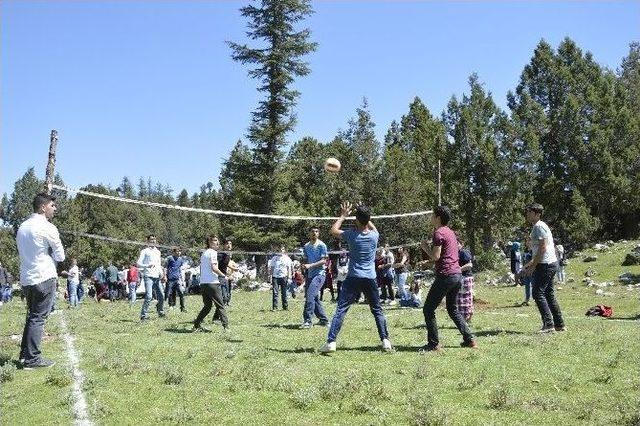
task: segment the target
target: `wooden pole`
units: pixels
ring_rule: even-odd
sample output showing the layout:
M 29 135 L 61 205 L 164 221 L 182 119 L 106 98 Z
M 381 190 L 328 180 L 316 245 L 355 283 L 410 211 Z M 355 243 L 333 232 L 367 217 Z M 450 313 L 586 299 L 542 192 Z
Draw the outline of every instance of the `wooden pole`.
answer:
M 52 130 L 50 136 L 50 144 L 45 179 L 45 190 L 47 194 L 50 194 L 51 192 L 54 179 L 55 166 L 56 156 L 56 150 L 58 139 L 58 134 L 56 130 Z

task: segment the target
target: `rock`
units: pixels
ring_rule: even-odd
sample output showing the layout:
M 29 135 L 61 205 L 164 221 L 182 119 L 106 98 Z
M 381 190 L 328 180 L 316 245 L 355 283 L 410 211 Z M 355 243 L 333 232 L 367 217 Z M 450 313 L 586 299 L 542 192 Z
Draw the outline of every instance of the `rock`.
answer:
M 604 293 L 605 292 L 601 289 L 597 289 L 595 293 L 597 295 L 603 295 Z
M 635 248 L 632 252 L 627 254 L 625 259 L 622 264 L 622 266 L 625 266 L 640 265 L 640 251 L 636 251 Z
M 630 272 L 626 272 L 620 275 L 619 276 L 619 280 L 624 283 L 627 284 L 633 284 L 640 283 L 640 274 L 633 274 Z
M 591 277 L 596 275 L 596 271 L 589 267 L 585 273 L 586 278 L 587 277 Z
M 593 262 L 597 260 L 598 258 L 598 256 L 596 255 L 590 255 L 592 256 L 588 256 L 584 257 L 583 261 L 586 262 Z
M 601 244 L 599 243 L 594 245 L 594 249 L 600 251 L 605 251 L 609 249 L 609 246 L 605 244 Z
M 615 242 L 611 240 L 608 240 L 606 244 L 610 246 L 616 245 L 615 244 Z
M 567 283 L 575 283 L 576 279 L 575 281 L 575 278 L 568 278 L 567 281 Z

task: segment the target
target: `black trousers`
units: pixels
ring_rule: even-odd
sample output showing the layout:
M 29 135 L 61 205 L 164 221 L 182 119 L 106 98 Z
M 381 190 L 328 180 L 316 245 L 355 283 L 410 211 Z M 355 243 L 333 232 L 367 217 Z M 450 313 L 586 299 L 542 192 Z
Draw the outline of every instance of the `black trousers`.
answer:
M 199 327 L 204 319 L 211 311 L 213 304 L 216 306 L 215 315 L 219 317 L 224 328 L 228 328 L 228 320 L 224 305 L 221 286 L 220 283 L 211 284 L 210 282 L 205 284 L 201 284 L 200 287 L 204 305 L 194 322 L 195 327 Z
M 54 298 L 57 281 L 56 277 L 48 280 L 36 285 L 24 286 L 22 288 L 26 298 L 27 306 L 27 314 L 22 339 L 19 359 L 23 359 L 26 365 L 37 363 L 41 357 L 40 345 L 43 333 L 45 321 L 50 313 Z
M 454 275 L 436 275 L 436 278 L 429 291 L 423 308 L 423 312 L 427 329 L 427 334 L 428 344 L 432 346 L 438 345 L 439 341 L 437 324 L 435 315 L 435 311 L 442 299 L 446 297 L 446 307 L 449 315 L 462 335 L 465 342 L 473 341 L 474 337 L 469 327 L 461 313 L 457 311 L 456 298 L 462 283 L 462 274 Z
M 557 271 L 557 263 L 545 264 L 539 263 L 534 270 L 533 277 L 532 294 L 540 313 L 543 324 L 543 328 L 563 327 L 564 323 L 559 305 L 555 295 L 555 291 L 553 285 L 553 281 Z

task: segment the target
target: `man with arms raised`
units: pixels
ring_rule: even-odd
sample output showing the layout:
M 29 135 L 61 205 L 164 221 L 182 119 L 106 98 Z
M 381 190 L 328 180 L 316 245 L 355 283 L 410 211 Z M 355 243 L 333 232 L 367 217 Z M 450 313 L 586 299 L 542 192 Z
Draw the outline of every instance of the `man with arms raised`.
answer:
M 356 229 L 341 230 L 342 223 L 351 212 L 353 206 L 348 202 L 342 204 L 341 215 L 333 225 L 330 232 L 334 237 L 341 238 L 348 243 L 349 251 L 349 266 L 347 276 L 343 284 L 338 298 L 336 311 L 332 320 L 326 343 L 321 347 L 320 352 L 327 353 L 336 351 L 336 340 L 341 328 L 345 316 L 350 306 L 357 301 L 361 293 L 364 293 L 369 303 L 370 309 L 374 317 L 381 342 L 384 351 L 390 351 L 392 347 L 388 337 L 386 321 L 381 305 L 377 286 L 374 262 L 376 250 L 380 234 L 370 220 L 370 213 L 367 207 L 361 205 L 357 207 L 355 213 L 356 219 L 355 223 Z
M 33 214 L 19 226 L 16 236 L 17 244 L 20 260 L 20 281 L 27 305 L 27 315 L 23 333 L 19 358 L 24 369 L 40 368 L 54 366 L 54 362 L 41 357 L 40 345 L 45 321 L 50 313 L 56 288 L 57 280 L 56 262 L 62 262 L 66 258 L 57 227 L 50 222 L 56 211 L 55 197 L 42 193 L 35 196 L 33 203 Z

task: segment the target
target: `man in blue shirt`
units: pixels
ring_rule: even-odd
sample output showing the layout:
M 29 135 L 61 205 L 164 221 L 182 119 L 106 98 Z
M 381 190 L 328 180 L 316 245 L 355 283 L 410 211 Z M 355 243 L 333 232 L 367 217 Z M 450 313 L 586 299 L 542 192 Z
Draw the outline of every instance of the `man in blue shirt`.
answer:
M 168 290 L 167 298 L 171 307 L 175 306 L 175 295 L 177 294 L 179 298 L 181 312 L 186 312 L 184 300 L 184 293 L 181 285 L 183 264 L 184 266 L 184 260 L 181 256 L 181 249 L 175 246 L 172 250 L 172 255 L 168 257 L 166 265 L 166 275 L 168 282 L 167 286 Z
M 347 242 L 349 249 L 349 264 L 347 276 L 344 282 L 338 299 L 336 311 L 332 320 L 326 343 L 320 349 L 320 353 L 336 352 L 336 340 L 342 325 L 345 316 L 351 304 L 356 302 L 363 291 L 369 302 L 371 312 L 374 316 L 383 351 L 390 351 L 392 347 L 388 335 L 386 320 L 381 305 L 376 280 L 376 275 L 374 262 L 376 250 L 380 234 L 370 220 L 371 215 L 367 207 L 360 205 L 355 208 L 355 221 L 356 229 L 342 230 L 340 228 L 343 222 L 352 210 L 352 204 L 345 201 L 342 205 L 341 215 L 333 225 L 330 232 L 334 236 Z
M 310 230 L 310 240 L 303 248 L 303 253 L 306 263 L 301 266 L 307 271 L 305 287 L 305 302 L 303 314 L 303 323 L 300 328 L 307 329 L 312 328 L 312 315 L 315 313 L 319 320 L 317 325 L 324 326 L 328 326 L 328 320 L 319 297 L 319 292 L 325 281 L 326 274 L 325 269 L 326 260 L 328 256 L 328 252 L 326 244 L 319 239 L 319 229 L 313 226 Z

